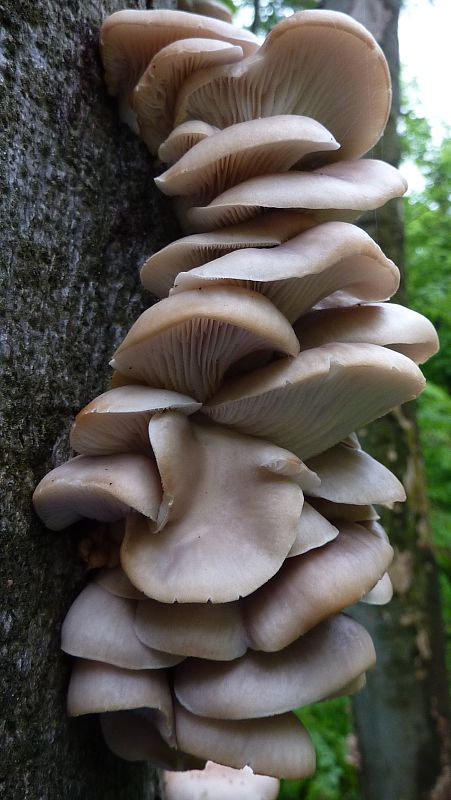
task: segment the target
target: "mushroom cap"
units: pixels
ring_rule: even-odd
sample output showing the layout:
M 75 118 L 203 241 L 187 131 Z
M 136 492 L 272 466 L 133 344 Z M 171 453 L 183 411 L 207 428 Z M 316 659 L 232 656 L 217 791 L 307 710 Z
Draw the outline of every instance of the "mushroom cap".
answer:
M 206 203 L 229 188 L 258 175 L 287 171 L 300 161 L 313 154 L 337 150 L 339 145 L 324 127 L 313 119 L 300 116 L 280 115 L 268 118 L 251 120 L 236 124 L 204 139 L 193 147 L 178 161 L 154 180 L 159 189 L 168 195 L 195 195 L 198 203 Z
M 146 708 L 128 711 L 108 712 L 100 715 L 102 731 L 106 744 L 113 753 L 123 759 L 130 761 L 149 761 L 156 766 L 164 769 L 177 770 L 200 769 L 203 765 L 206 759 L 200 759 L 173 748 L 163 739 L 154 724 L 154 716 Z
M 396 168 L 384 162 L 372 159 L 364 159 L 359 161 L 344 161 L 324 166 L 309 172 L 292 171 L 280 174 L 266 174 L 251 178 L 223 192 L 207 205 L 197 205 L 179 210 L 180 223 L 189 232 L 201 232 L 236 223 L 256 216 L 263 209 L 303 209 L 313 213 L 318 222 L 349 217 L 354 220 L 363 211 L 373 210 L 382 206 L 389 200 L 403 195 L 407 187 L 406 181 Z
M 154 462 L 142 455 L 115 455 L 106 456 L 78 456 L 59 466 L 47 474 L 38 485 L 33 496 L 33 502 L 36 512 L 47 527 L 53 530 L 60 530 L 82 518 L 87 517 L 106 522 L 112 522 L 126 516 L 130 509 L 137 511 L 150 519 L 156 519 L 161 499 L 161 485 Z
M 151 153 L 156 154 L 160 145 L 164 142 L 173 127 L 174 108 L 178 92 L 186 78 L 199 69 L 210 68 L 216 65 L 233 63 L 242 59 L 244 50 L 240 47 L 221 40 L 194 38 L 178 40 L 167 45 L 155 55 L 133 90 L 131 103 L 137 117 L 140 133 Z
M 339 444 L 334 447 L 308 460 L 308 466 L 317 474 L 321 481 L 320 485 L 309 490 L 309 495 L 321 497 L 336 503 L 361 504 L 404 502 L 406 498 L 404 488 L 398 479 L 384 466 L 362 450 L 349 447 L 343 444 Z
M 193 146 L 207 137 L 219 131 L 219 129 L 200 120 L 190 120 L 174 128 L 165 140 L 160 146 L 158 152 L 159 159 L 164 163 L 168 164 L 172 164 L 180 158 Z
M 254 774 L 251 768 L 246 766 L 238 770 L 208 761 L 203 770 L 192 770 L 182 774 L 169 771 L 163 772 L 163 789 L 166 800 L 229 800 L 276 800 L 279 794 L 279 780 L 272 777 Z
M 233 287 L 213 288 L 200 292 L 188 292 L 161 300 L 142 314 L 132 327 L 112 359 L 111 365 L 124 375 L 140 379 L 153 386 L 166 388 L 188 394 L 201 401 L 216 391 L 229 367 L 248 354 L 263 350 L 275 351 L 293 355 L 298 352 L 299 345 L 291 326 L 271 302 L 259 294 Z
M 209 758 L 227 766 L 239 769 L 250 766 L 254 773 L 283 778 L 294 779 L 309 777 L 315 770 L 315 752 L 308 733 L 293 713 L 285 714 L 257 720 L 250 719 L 224 720 L 202 718 L 189 712 L 179 704 L 175 704 L 176 732 L 179 747 L 201 758 Z
M 388 573 L 385 573 L 369 592 L 361 598 L 361 602 L 374 605 L 384 605 L 390 602 L 393 596 L 393 587 Z
M 438 351 L 439 345 L 437 334 L 431 322 L 421 314 L 399 305 L 391 303 L 375 303 L 370 305 L 354 306 L 350 308 L 328 309 L 313 311 L 298 321 L 294 327 L 302 350 L 321 345 L 331 341 L 338 342 L 367 342 L 388 347 L 402 353 L 418 363 L 422 363 Z
M 399 353 L 372 344 L 342 344 L 338 343 L 307 350 L 294 359 L 282 359 L 250 374 L 230 380 L 201 410 L 216 422 L 271 441 L 289 450 L 305 460 L 333 446 L 354 430 L 385 414 L 399 404 L 415 398 L 424 387 L 424 379 L 420 371 L 412 361 Z
M 111 95 L 128 94 L 138 81 L 147 66 L 158 52 L 169 44 L 178 40 L 195 37 L 221 40 L 241 47 L 246 56 L 255 51 L 260 44 L 254 35 L 247 31 L 226 23 L 186 12 L 166 10 L 132 10 L 117 11 L 107 18 L 102 25 L 100 37 L 102 59 L 105 70 L 105 81 Z
M 312 506 L 305 499 L 297 528 L 296 538 L 287 557 L 289 558 L 303 554 L 313 549 L 320 547 L 336 538 L 338 534 L 338 529 L 334 526 Z
M 227 660 L 236 658 L 244 654 L 247 648 L 247 641 L 239 603 L 223 603 L 219 604 L 205 603 L 163 603 L 150 599 L 145 599 L 138 603 L 134 625 L 136 634 L 143 643 L 153 648 L 186 656 L 191 656 L 215 660 Z
M 171 691 L 166 673 L 162 671 L 133 671 L 98 662 L 77 659 L 73 667 L 68 690 L 67 707 L 69 716 L 144 708 L 152 710 L 152 718 L 161 735 L 168 744 L 175 746 L 175 735 Z
M 289 559 L 273 579 L 244 601 L 245 624 L 251 647 L 270 652 L 281 650 L 327 617 L 360 600 L 370 590 L 386 571 L 393 558 L 393 551 L 385 537 L 354 523 L 340 523 L 338 537 L 326 545 L 299 557 Z
M 141 280 L 144 286 L 159 298 L 167 295 L 177 275 L 184 270 L 192 269 L 232 251 L 253 247 L 267 248 L 275 246 L 315 224 L 313 220 L 307 216 L 293 211 L 269 211 L 251 220 L 208 233 L 187 236 L 170 244 L 147 259 L 141 270 Z
M 343 222 L 328 222 L 311 228 L 271 249 L 257 249 L 237 250 L 187 272 L 180 273 L 175 279 L 171 296 L 184 291 L 203 290 L 208 286 L 237 285 L 250 290 L 258 291 L 267 296 L 289 321 L 293 322 L 322 299 L 339 290 L 354 304 L 362 301 L 386 299 L 396 292 L 399 286 L 399 271 L 392 261 L 386 258 L 378 245 L 365 232 L 354 225 Z M 302 349 L 302 326 L 299 333 L 295 327 Z M 361 337 L 362 343 L 369 340 Z
M 83 408 L 76 417 L 71 431 L 70 440 L 71 445 L 77 452 L 89 455 L 140 452 L 149 455 L 151 451 L 148 436 L 148 425 L 150 417 L 155 413 L 166 410 L 177 410 L 187 415 L 194 414 L 202 405 L 191 398 L 172 391 L 136 385 L 128 385 L 110 390 L 100 395 Z
M 283 114 L 296 114 L 315 118 L 330 130 L 342 146 L 339 158 L 358 158 L 374 146 L 384 131 L 391 105 L 391 85 L 388 67 L 381 49 L 368 31 L 346 14 L 322 10 L 318 11 L 301 11 L 276 25 L 257 52 L 237 64 L 197 73 L 186 82 L 179 96 L 176 115 L 177 124 L 189 118 L 199 118 L 221 128 L 246 120 Z
M 136 600 L 143 599 L 144 595 L 137 589 L 133 585 L 121 567 L 116 567 L 112 568 L 105 568 L 101 569 L 93 575 L 93 581 L 110 593 L 114 595 L 125 599 Z
M 358 522 L 363 524 L 369 521 L 379 520 L 379 516 L 373 505 L 363 504 L 336 503 L 322 498 L 313 497 L 309 497 L 309 501 L 316 511 L 328 520 L 334 521 L 339 520 L 351 522 Z
M 177 699 L 188 711 L 199 716 L 228 720 L 251 719 L 277 714 L 322 700 L 343 687 L 375 663 L 374 646 L 367 631 L 352 619 L 343 615 L 339 615 L 320 624 L 281 651 L 268 653 L 259 653 L 249 650 L 242 658 L 227 662 L 209 662 L 196 659 L 189 659 L 175 669 L 174 689 Z M 178 710 L 176 710 L 176 727 L 178 736 Z M 180 746 L 186 749 L 185 742 L 178 739 Z
M 169 412 L 150 420 L 149 433 L 163 484 L 163 500 L 159 515 L 159 533 L 149 536 L 145 517 L 130 515 L 121 551 L 122 566 L 134 585 L 150 597 L 165 603 L 200 603 L 205 602 L 226 603 L 248 594 L 264 583 L 280 568 L 294 541 L 303 501 L 302 491 L 297 484 L 308 472 L 295 456 L 271 444 L 220 427 L 196 424 L 175 412 Z
M 183 11 L 187 11 L 219 19 L 226 22 L 232 22 L 233 17 L 229 7 L 218 0 L 178 0 L 178 8 Z
M 138 639 L 133 626 L 136 608 L 136 602 L 115 596 L 95 583 L 90 583 L 82 591 L 71 606 L 62 626 L 61 645 L 63 651 L 77 657 L 110 664 L 130 670 L 157 669 L 175 665 L 184 657 L 164 653 L 147 647 Z

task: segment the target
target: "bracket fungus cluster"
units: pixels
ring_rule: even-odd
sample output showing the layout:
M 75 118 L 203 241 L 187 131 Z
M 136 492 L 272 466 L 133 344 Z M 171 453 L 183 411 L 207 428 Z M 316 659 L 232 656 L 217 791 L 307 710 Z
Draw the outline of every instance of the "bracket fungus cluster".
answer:
M 175 198 L 175 210 L 186 236 L 148 258 L 141 272 L 144 285 L 160 299 L 137 319 L 112 359 L 113 387 L 79 412 L 70 437 L 77 456 L 45 477 L 35 492 L 35 508 L 49 528 L 57 530 L 85 517 L 98 521 L 99 529 L 88 534 L 87 560 L 97 571 L 70 609 L 63 626 L 62 648 L 76 658 L 69 689 L 69 714 L 100 713 L 105 740 L 114 753 L 129 760 L 149 759 L 168 770 L 202 769 L 206 761 L 248 771 L 239 775 L 243 788 L 251 770 L 277 779 L 310 776 L 316 761 L 308 734 L 291 710 L 361 688 L 376 656 L 369 634 L 342 610 L 357 602 L 386 603 L 391 597 L 388 569 L 393 552 L 373 505 L 404 501 L 404 488 L 390 471 L 363 452 L 353 431 L 419 395 L 424 381 L 417 365 L 437 351 L 437 336 L 427 319 L 387 301 L 398 289 L 399 271 L 370 237 L 352 223 L 363 210 L 375 209 L 405 191 L 404 180 L 393 166 L 362 157 L 381 137 L 390 108 L 390 82 L 386 62 L 377 44 L 364 28 L 342 13 L 303 11 L 278 24 L 260 47 L 254 36 L 217 19 L 170 11 L 122 11 L 107 19 L 102 28 L 102 52 L 109 92 L 120 99 L 122 114 L 169 167 L 155 180 L 162 191 Z M 193 796 L 167 776 L 167 797 Z M 204 773 L 216 779 L 227 770 L 209 765 Z M 203 772 L 194 772 L 188 785 L 203 786 Z

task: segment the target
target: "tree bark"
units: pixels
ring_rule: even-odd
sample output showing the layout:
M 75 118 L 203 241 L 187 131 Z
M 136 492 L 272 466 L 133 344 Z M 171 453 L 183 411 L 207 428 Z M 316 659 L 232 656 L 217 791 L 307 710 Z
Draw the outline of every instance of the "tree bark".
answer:
M 449 712 L 440 597 L 436 566 L 431 539 L 424 471 L 419 446 L 414 404 L 409 404 L 371 425 L 368 431 L 360 432 L 363 446 L 394 471 L 403 482 L 407 493 L 407 504 L 395 504 L 394 510 L 380 512 L 395 549 L 395 557 L 391 573 L 395 591 L 393 601 L 383 609 L 361 605 L 354 614 L 372 634 L 378 657 L 377 667 L 368 677 L 367 688 L 355 697 L 353 705 L 362 761 L 361 786 L 363 800 L 445 800 L 451 790 L 449 766 Z M 396 129 L 399 110 L 399 51 L 397 33 L 399 12 L 403 0 L 325 0 L 321 6 L 349 13 L 371 30 L 384 51 L 391 71 L 393 87 L 393 105 L 387 128 L 382 141 L 369 156 L 383 159 L 397 166 L 400 159 L 400 144 Z M 365 228 L 404 273 L 404 233 L 401 201 L 395 201 L 369 216 L 362 222 Z M 397 299 L 406 302 L 403 284 Z
M 156 773 L 146 765 L 130 765 L 112 756 L 103 744 L 96 719 L 68 720 L 64 711 L 69 661 L 59 650 L 59 629 L 68 607 L 82 586 L 85 573 L 77 554 L 78 528 L 54 535 L 45 530 L 32 512 L 31 495 L 38 480 L 51 468 L 69 457 L 68 433 L 75 412 L 109 385 L 108 359 L 132 322 L 149 301 L 139 287 L 138 266 L 144 257 L 176 236 L 167 206 L 153 185 L 153 164 L 142 143 L 119 121 L 116 104 L 106 96 L 98 50 L 98 30 L 104 16 L 124 6 L 123 0 L 39 0 L 8 0 L 0 3 L 3 33 L 0 66 L 4 91 L 2 105 L 7 129 L 1 135 L 3 222 L 1 236 L 3 318 L 7 325 L 2 340 L 2 395 L 3 490 L 1 586 L 6 601 L 2 609 L 4 713 L 0 795 L 6 800 L 113 800 L 158 798 Z M 129 7 L 146 7 L 145 2 L 128 2 Z

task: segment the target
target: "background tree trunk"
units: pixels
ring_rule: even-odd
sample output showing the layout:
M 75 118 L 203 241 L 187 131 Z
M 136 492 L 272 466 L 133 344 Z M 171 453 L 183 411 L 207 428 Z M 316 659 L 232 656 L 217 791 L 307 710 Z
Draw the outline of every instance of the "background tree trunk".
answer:
M 393 510 L 381 514 L 396 553 L 391 573 L 395 592 L 392 602 L 383 609 L 361 605 L 354 614 L 372 634 L 378 656 L 377 668 L 369 674 L 367 688 L 355 697 L 353 704 L 362 762 L 361 787 L 363 800 L 445 800 L 451 791 L 449 768 L 449 713 L 440 599 L 436 565 L 432 549 L 424 473 L 419 447 L 414 404 L 410 404 L 373 424 L 368 431 L 360 432 L 363 446 L 393 470 L 404 483 L 408 497 L 407 504 L 396 504 Z M 400 159 L 400 146 L 397 130 L 399 111 L 399 74 L 398 19 L 402 0 L 323 0 L 322 7 L 346 12 L 353 16 L 371 31 L 385 52 L 391 71 L 393 87 L 392 111 L 383 140 L 370 156 L 383 159 L 397 166 Z M 364 219 L 363 225 L 403 273 L 404 253 L 402 201 L 395 201 Z M 401 302 L 406 302 L 404 286 L 398 296 Z
M 0 3 L 2 34 L 0 67 L 4 92 L 2 104 L 7 129 L 1 136 L 3 226 L 0 231 L 5 331 L 2 342 L 2 401 L 3 487 L 1 588 L 7 602 L 2 605 L 4 714 L 0 793 L 4 800 L 130 800 L 158 797 L 156 774 L 146 765 L 130 765 L 112 756 L 103 745 L 96 719 L 66 719 L 65 698 L 69 661 L 59 650 L 59 627 L 71 602 L 82 586 L 85 572 L 77 555 L 78 528 L 52 535 L 39 524 L 30 505 L 32 491 L 41 476 L 69 456 L 68 433 L 74 414 L 88 401 L 109 386 L 108 361 L 116 345 L 145 305 L 149 305 L 140 289 L 137 268 L 145 256 L 174 238 L 174 226 L 164 201 L 153 186 L 151 160 L 143 145 L 118 119 L 116 103 L 106 97 L 98 51 L 98 29 L 104 16 L 124 6 L 123 0 L 8 0 Z M 130 7 L 146 7 L 146 3 L 126 0 Z

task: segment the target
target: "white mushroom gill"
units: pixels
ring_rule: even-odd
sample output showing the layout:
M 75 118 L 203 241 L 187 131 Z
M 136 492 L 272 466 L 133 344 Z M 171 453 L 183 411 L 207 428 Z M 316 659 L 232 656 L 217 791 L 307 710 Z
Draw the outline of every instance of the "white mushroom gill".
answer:
M 207 760 L 221 765 L 166 781 L 168 799 L 198 797 L 218 781 L 238 781 L 234 796 L 254 797 L 250 772 L 290 778 L 310 776 L 316 762 L 309 736 L 291 712 L 295 707 L 360 689 L 375 658 L 371 639 L 361 627 L 339 612 L 354 602 L 388 603 L 392 590 L 387 571 L 393 552 L 372 503 L 402 502 L 405 492 L 396 477 L 361 450 L 353 431 L 419 394 L 425 382 L 417 366 L 437 350 L 437 336 L 426 319 L 388 302 L 398 287 L 399 271 L 367 234 L 350 223 L 363 209 L 373 209 L 404 192 L 405 183 L 393 166 L 360 158 L 382 136 L 390 106 L 390 81 L 384 57 L 369 33 L 346 15 L 322 11 L 300 12 L 276 26 L 260 49 L 253 37 L 228 24 L 176 11 L 123 11 L 104 22 L 101 39 L 108 87 L 131 119 L 130 97 L 144 137 L 168 167 L 156 183 L 174 198 L 189 235 L 149 257 L 141 272 L 143 284 L 161 299 L 138 319 L 113 357 L 113 387 L 77 414 L 70 441 L 80 455 L 45 476 L 35 493 L 35 510 L 55 531 L 84 517 L 101 521 L 104 539 L 88 562 L 101 568 L 71 607 L 63 627 L 63 649 L 77 658 L 69 693 L 69 714 L 100 712 L 105 741 L 115 754 L 130 760 L 148 759 L 168 770 L 201 770 Z M 108 541 L 121 558 L 121 566 L 108 557 Z M 268 797 L 278 788 L 271 780 Z

